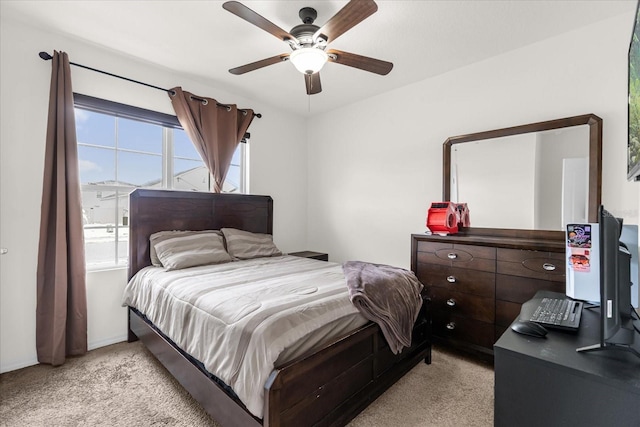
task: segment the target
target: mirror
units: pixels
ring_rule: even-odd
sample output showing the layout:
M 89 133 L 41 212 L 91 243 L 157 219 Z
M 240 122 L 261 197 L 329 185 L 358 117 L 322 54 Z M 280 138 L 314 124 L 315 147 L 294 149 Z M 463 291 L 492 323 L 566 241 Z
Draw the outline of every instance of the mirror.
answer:
M 443 200 L 467 203 L 469 208 L 472 228 L 489 228 L 531 230 L 563 231 L 566 223 L 597 222 L 597 209 L 601 202 L 601 175 L 602 119 L 590 114 L 448 138 L 443 146 Z

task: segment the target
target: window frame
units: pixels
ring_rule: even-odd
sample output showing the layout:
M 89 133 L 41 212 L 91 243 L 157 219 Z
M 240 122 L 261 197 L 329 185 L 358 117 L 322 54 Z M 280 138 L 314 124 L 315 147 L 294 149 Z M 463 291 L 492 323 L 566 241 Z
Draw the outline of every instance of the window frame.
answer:
M 100 113 L 110 114 L 119 117 L 131 119 L 172 128 L 183 129 L 176 116 L 112 101 L 81 94 L 74 92 L 74 106 Z
M 168 129 L 175 129 L 184 131 L 176 116 L 86 95 L 74 92 L 74 107 L 96 113 L 129 120 L 133 120 L 163 127 L 162 166 L 162 189 L 173 189 L 174 160 L 173 133 Z M 247 142 L 250 137 L 250 133 L 246 133 L 240 143 L 246 143 L 239 148 L 241 152 L 240 171 L 240 182 L 237 189 L 239 193 L 248 193 L 248 169 L 247 165 L 248 157 L 248 147 Z M 118 245 L 119 241 L 116 237 L 114 258 L 112 262 L 106 263 L 86 264 L 87 271 L 95 271 L 116 268 L 125 268 L 129 262 L 119 263 Z M 99 186 L 103 189 L 130 193 L 138 186 Z M 116 236 L 119 236 L 119 228 L 128 227 L 124 225 L 120 226 L 116 221 L 115 228 Z M 209 189 L 211 189 L 212 178 L 210 173 Z M 82 191 L 87 191 L 83 184 L 80 184 Z M 120 149 L 120 151 L 136 151 L 134 150 Z M 82 144 L 87 147 L 91 144 Z M 109 228 L 105 224 L 104 228 Z

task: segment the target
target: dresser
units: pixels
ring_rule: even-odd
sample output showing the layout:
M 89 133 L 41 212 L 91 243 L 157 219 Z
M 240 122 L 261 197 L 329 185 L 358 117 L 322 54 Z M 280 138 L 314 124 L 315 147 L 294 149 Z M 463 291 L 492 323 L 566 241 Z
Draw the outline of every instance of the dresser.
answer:
M 510 232 L 499 235 L 499 230 L 494 234 L 463 234 L 447 236 L 419 234 L 411 235 L 411 269 L 426 288 L 426 294 L 432 299 L 434 340 L 448 344 L 489 358 L 493 357 L 493 344 L 519 315 L 521 305 L 533 297 L 539 289 L 565 293 L 565 252 L 563 232 L 538 233 L 535 237 L 525 232 L 522 236 L 515 232 Z

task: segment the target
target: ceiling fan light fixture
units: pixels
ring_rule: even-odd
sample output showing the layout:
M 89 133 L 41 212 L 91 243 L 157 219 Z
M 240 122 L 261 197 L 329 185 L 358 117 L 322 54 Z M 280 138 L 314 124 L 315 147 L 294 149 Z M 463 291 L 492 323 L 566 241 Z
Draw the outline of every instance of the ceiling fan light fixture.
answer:
M 304 47 L 293 51 L 290 55 L 290 61 L 293 63 L 297 70 L 304 74 L 313 74 L 320 71 L 328 59 L 327 53 L 323 50 L 313 47 Z

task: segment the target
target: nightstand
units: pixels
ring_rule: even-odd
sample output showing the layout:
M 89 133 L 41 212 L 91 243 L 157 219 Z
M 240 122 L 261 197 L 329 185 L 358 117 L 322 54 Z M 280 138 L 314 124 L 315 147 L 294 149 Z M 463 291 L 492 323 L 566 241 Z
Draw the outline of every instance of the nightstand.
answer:
M 311 251 L 302 251 L 298 252 L 290 253 L 287 255 L 309 258 L 324 261 L 328 261 L 328 254 L 324 253 L 317 252 Z

